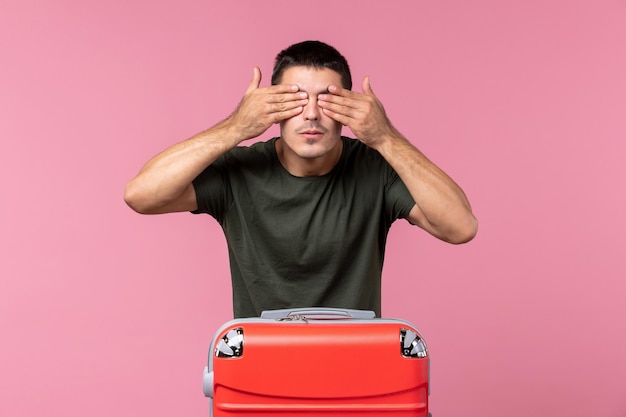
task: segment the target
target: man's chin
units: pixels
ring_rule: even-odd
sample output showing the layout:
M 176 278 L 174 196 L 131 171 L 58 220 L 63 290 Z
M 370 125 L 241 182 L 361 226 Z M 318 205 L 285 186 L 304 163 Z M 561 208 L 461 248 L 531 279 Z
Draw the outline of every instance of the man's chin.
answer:
M 311 146 L 308 148 L 300 148 L 296 153 L 300 158 L 310 160 L 314 160 L 322 157 L 328 154 L 328 150 L 319 149 L 318 147 Z
M 282 139 L 282 145 L 300 158 L 308 160 L 313 160 L 324 157 L 330 154 L 332 154 L 337 145 L 340 141 L 330 143 L 327 138 L 322 137 L 318 138 L 307 138 L 297 137 L 295 141 L 293 140 L 289 141 Z

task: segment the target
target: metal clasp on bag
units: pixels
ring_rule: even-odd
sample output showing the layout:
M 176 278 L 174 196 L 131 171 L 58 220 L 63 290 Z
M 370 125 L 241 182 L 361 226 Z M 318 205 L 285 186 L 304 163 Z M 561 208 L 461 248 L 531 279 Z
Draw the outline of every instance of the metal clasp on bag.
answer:
M 301 321 L 308 322 L 308 318 L 306 316 L 298 314 L 293 314 L 295 315 L 289 315 L 289 316 L 277 319 L 279 321 L 296 321 L 300 320 Z

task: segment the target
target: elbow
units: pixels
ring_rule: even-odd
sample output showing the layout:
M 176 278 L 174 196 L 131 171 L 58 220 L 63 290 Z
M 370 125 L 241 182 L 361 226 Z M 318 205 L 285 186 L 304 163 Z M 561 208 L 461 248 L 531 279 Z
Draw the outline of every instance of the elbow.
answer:
M 143 198 L 141 193 L 137 186 L 131 180 L 126 186 L 124 193 L 124 200 L 127 205 L 134 211 L 140 214 L 151 214 L 149 207 L 145 203 L 145 199 Z
M 453 231 L 443 238 L 446 242 L 453 244 L 463 244 L 468 242 L 472 240 L 476 236 L 478 229 L 478 221 L 472 213 L 468 213 L 467 218 L 462 221 L 459 221 Z

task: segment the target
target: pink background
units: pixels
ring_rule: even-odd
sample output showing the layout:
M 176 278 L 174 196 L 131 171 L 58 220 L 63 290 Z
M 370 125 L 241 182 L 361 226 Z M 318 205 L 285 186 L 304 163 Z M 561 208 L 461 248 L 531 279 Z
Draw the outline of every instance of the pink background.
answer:
M 383 315 L 408 319 L 424 331 L 432 357 L 432 411 L 435 417 L 464 416 L 626 416 L 625 244 L 626 64 L 626 2 L 622 0 L 448 1 L 316 2 L 268 1 L 156 1 L 0 0 L 0 193 L 2 201 L 0 219 L 0 416 L 203 416 L 208 403 L 201 393 L 201 374 L 213 332 L 231 316 L 229 273 L 224 239 L 217 224 L 206 215 L 139 216 L 124 206 L 123 186 L 154 153 L 217 122 L 233 110 L 249 81 L 253 65 L 260 65 L 267 85 L 274 55 L 289 44 L 311 38 L 329 42 L 342 51 L 351 63 L 357 88 L 366 73 L 396 126 L 464 187 L 480 221 L 479 236 L 467 246 L 448 246 L 401 222 L 391 231 L 384 277 Z

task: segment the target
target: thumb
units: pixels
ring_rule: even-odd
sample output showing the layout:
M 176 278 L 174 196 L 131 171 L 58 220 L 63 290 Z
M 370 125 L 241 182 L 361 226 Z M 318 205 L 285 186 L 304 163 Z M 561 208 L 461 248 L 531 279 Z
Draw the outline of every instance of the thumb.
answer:
M 362 89 L 363 93 L 370 95 L 375 95 L 372 88 L 371 88 L 369 76 L 365 76 L 362 82 Z
M 246 91 L 246 94 L 251 92 L 256 89 L 259 88 L 262 76 L 261 72 L 259 68 L 260 67 L 255 66 L 253 69 L 253 76 L 248 87 Z

